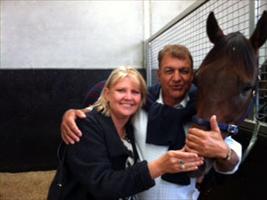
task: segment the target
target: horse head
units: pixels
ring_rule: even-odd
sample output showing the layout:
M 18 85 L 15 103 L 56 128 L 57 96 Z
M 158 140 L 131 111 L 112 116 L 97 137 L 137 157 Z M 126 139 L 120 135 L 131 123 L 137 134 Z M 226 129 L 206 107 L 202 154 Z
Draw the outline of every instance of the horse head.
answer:
M 265 11 L 259 20 L 253 33 L 249 39 L 239 32 L 236 32 L 225 35 L 219 26 L 213 12 L 210 13 L 207 20 L 207 34 L 210 40 L 214 45 L 213 47 L 206 56 L 196 73 L 195 77 L 195 81 L 198 88 L 197 113 L 197 118 L 199 119 L 208 120 L 211 116 L 215 114 L 219 123 L 226 124 L 238 124 L 245 117 L 253 96 L 254 89 L 257 83 L 258 69 L 257 64 L 259 48 L 263 45 L 267 38 L 267 11 Z

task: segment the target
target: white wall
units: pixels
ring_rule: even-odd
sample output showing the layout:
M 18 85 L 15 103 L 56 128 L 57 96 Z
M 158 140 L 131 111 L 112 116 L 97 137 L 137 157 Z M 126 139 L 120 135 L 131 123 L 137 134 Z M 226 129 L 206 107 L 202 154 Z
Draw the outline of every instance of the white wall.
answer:
M 1 6 L 2 10 L 1 15 L 1 68 L 110 68 L 116 65 L 127 64 L 142 65 L 142 61 L 143 19 L 142 1 L 42 1 L 44 0 L 34 1 L 2 1 Z
M 180 1 L 174 0 L 152 0 L 151 3 L 151 31 L 152 35 L 155 33 L 173 19 L 177 16 L 187 8 L 197 1 L 198 0 L 178 0 Z
M 107 68 L 111 68 L 118 65 L 129 64 L 139 67 L 143 67 L 143 41 L 158 30 L 181 12 L 194 1 L 158 1 L 136 0 L 115 1 L 111 0 L 99 1 L 90 1 L 82 0 L 78 1 L 34 0 L 13 0 L 11 1 L 1 0 L 0 45 L 0 69 L 7 68 L 88 68 L 92 69 Z

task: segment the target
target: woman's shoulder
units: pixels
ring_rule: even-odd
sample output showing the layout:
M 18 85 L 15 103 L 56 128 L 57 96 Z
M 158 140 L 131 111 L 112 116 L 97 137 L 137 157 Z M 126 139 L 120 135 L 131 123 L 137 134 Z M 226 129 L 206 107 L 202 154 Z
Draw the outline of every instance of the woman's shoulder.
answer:
M 95 108 L 90 111 L 91 112 L 86 113 L 86 119 L 92 120 L 95 119 L 100 119 L 104 117 L 104 116 L 101 112 L 97 111 Z
M 77 123 L 79 127 L 100 127 L 102 122 L 101 123 L 102 119 L 101 121 L 102 116 L 101 116 L 102 114 L 97 111 L 93 109 L 93 110 L 87 113 L 86 112 L 86 117 L 84 118 L 79 118 L 77 119 Z
M 111 117 L 105 115 L 100 111 L 98 111 L 98 110 L 94 108 L 90 113 L 89 111 L 86 115 L 86 119 L 92 121 L 94 121 L 100 123 L 106 123 L 110 121 L 111 121 Z
M 94 109 L 86 114 L 86 118 L 80 119 L 77 122 L 79 126 L 84 126 L 93 128 L 102 129 L 104 128 L 102 127 L 110 126 L 111 121 L 112 121 L 110 117 L 105 116 L 105 115 L 95 109 Z

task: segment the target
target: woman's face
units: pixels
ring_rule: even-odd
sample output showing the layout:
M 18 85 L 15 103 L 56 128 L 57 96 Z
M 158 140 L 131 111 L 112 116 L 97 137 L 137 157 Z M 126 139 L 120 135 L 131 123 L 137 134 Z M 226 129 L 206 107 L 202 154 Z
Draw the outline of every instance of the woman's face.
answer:
M 125 77 L 113 85 L 110 89 L 106 88 L 105 93 L 105 95 L 109 103 L 110 107 L 111 115 L 116 117 L 122 119 L 128 118 L 137 112 L 138 109 L 141 105 L 142 98 L 140 88 L 138 84 L 130 77 Z

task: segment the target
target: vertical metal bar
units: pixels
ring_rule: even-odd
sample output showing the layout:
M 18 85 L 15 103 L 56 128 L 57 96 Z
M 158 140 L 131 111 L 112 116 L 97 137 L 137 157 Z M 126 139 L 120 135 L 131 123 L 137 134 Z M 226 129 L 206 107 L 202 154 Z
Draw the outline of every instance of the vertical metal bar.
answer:
M 255 1 L 248 0 L 249 2 L 249 34 L 251 35 L 255 27 L 255 13 L 257 12 L 255 7 L 255 3 L 256 4 L 258 0 L 253 0 Z
M 150 70 L 151 70 L 149 63 L 149 51 L 148 42 L 147 38 L 151 37 L 152 25 L 151 21 L 152 17 L 151 2 L 151 0 L 149 0 L 143 2 L 144 8 L 143 13 L 144 11 L 144 19 L 143 23 L 144 31 L 143 54 L 143 66 L 146 70 L 146 77 L 147 85 L 150 85 L 151 79 L 151 74 Z M 147 27 L 149 28 L 146 28 Z
M 146 73 L 147 81 L 147 85 L 150 86 L 152 85 L 152 71 L 153 67 L 152 69 L 151 58 L 151 43 L 147 42 L 146 43 L 146 50 L 147 60 Z
M 252 35 L 253 32 L 255 27 L 256 16 L 258 11 L 257 10 L 258 6 L 255 6 L 259 3 L 258 1 L 260 0 L 256 0 L 252 1 L 249 1 L 249 35 Z M 255 91 L 255 102 L 253 116 L 253 121 L 257 121 L 257 115 L 259 107 L 259 82 L 258 80 L 257 85 Z
M 146 58 L 146 64 L 145 62 L 146 70 L 146 81 L 148 86 L 151 86 L 151 76 L 152 78 L 151 74 L 152 68 L 150 60 L 150 43 L 149 43 L 146 41 L 144 45 Z

